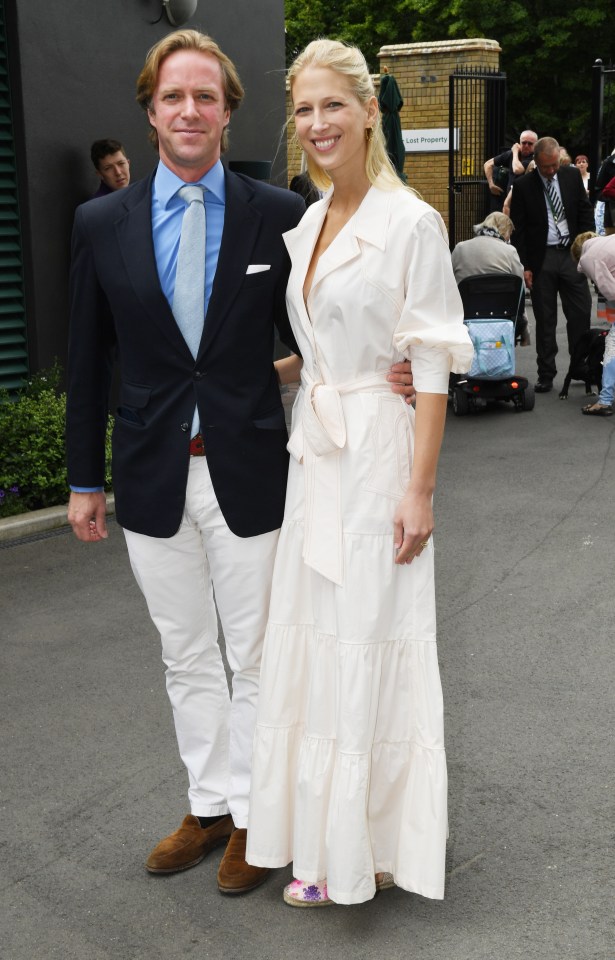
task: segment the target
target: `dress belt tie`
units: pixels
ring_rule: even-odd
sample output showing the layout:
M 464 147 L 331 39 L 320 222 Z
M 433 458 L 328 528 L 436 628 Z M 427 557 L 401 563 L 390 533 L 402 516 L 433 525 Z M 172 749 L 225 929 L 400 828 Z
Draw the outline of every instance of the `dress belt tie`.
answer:
M 346 425 L 341 397 L 350 393 L 369 392 L 383 392 L 383 388 L 390 389 L 386 376 L 389 368 L 336 386 L 314 380 L 303 369 L 301 377 L 304 394 L 297 424 L 290 437 L 287 447 L 290 454 L 304 466 L 305 492 L 305 521 L 303 551 L 304 563 L 338 585 L 343 585 L 344 574 L 341 498 L 340 453 L 346 443 Z

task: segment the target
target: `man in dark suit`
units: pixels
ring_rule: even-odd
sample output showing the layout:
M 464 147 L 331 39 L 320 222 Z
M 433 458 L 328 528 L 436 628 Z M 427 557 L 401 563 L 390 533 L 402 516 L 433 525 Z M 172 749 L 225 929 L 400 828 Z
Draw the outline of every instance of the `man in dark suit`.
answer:
M 594 230 L 594 216 L 579 171 L 573 167 L 560 167 L 559 145 L 555 139 L 546 136 L 537 141 L 534 148 L 535 170 L 516 181 L 512 192 L 511 215 L 515 230 L 512 238 L 523 264 L 526 286 L 530 289 L 535 319 L 538 378 L 534 390 L 545 393 L 551 390 L 556 372 L 556 354 L 557 298 L 559 293 L 567 326 L 568 348 L 571 355 L 578 338 L 590 327 L 591 297 L 586 278 L 578 272 L 570 254 L 570 245 L 579 233 Z
M 138 82 L 138 99 L 148 114 L 161 160 L 151 177 L 78 209 L 74 225 L 67 437 L 71 498 L 68 516 L 79 539 L 94 542 L 106 536 L 103 456 L 110 377 L 115 353 L 120 365 L 119 401 L 113 436 L 113 470 L 117 520 L 125 530 L 131 564 L 160 634 L 180 753 L 189 773 L 191 816 L 153 851 L 145 865 L 153 873 L 170 873 L 192 866 L 214 847 L 230 840 L 218 882 L 223 893 L 243 892 L 261 883 L 267 872 L 244 863 L 251 746 L 262 640 L 266 620 L 272 565 L 283 512 L 287 465 L 285 418 L 273 361 L 274 323 L 286 345 L 297 350 L 284 307 L 288 260 L 281 234 L 298 224 L 305 203 L 295 194 L 226 171 L 219 162 L 230 118 L 244 94 L 234 66 L 211 39 L 191 30 L 165 36 L 150 52 Z M 202 186 L 206 213 L 204 325 L 195 357 L 189 348 L 172 311 L 179 242 L 186 205 L 177 192 L 187 183 Z M 224 629 L 227 655 L 233 674 L 233 697 L 230 701 L 218 642 L 212 583 Z
M 187 29 L 170 34 L 152 48 L 137 83 L 138 100 L 147 112 L 161 160 L 148 179 L 78 208 L 73 235 L 67 433 L 70 497 L 69 519 L 79 540 L 95 543 L 105 538 L 104 445 L 112 367 L 116 358 L 121 372 L 113 438 L 113 473 L 117 520 L 124 529 L 132 567 L 160 636 L 179 749 L 188 772 L 191 815 L 153 850 L 145 865 L 152 874 L 169 874 L 194 866 L 214 847 L 228 843 L 218 873 L 219 890 L 232 895 L 258 887 L 268 872 L 244 862 L 253 733 L 261 651 L 267 616 L 273 559 L 283 514 L 287 469 L 287 433 L 278 383 L 297 379 L 301 359 L 295 355 L 272 364 L 275 324 L 284 343 L 297 350 L 284 305 L 289 262 L 281 234 L 297 225 L 305 206 L 299 196 L 227 171 L 220 162 L 231 114 L 240 104 L 244 93 L 234 66 L 211 38 Z M 181 325 L 177 293 L 187 203 L 204 205 L 201 263 L 205 261 L 204 279 L 193 284 L 203 294 L 197 341 Z M 230 699 L 219 646 L 214 592 L 233 678 Z M 391 374 L 397 392 L 408 392 L 408 366 Z M 199 199 L 183 200 L 186 184 Z

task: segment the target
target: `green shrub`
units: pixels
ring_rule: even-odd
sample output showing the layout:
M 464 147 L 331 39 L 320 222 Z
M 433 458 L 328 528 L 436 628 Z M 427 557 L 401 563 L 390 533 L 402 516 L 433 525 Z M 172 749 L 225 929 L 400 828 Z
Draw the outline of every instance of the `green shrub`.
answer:
M 67 503 L 69 492 L 66 473 L 65 426 L 66 396 L 60 389 L 61 371 L 57 361 L 51 369 L 34 374 L 12 400 L 5 390 L 0 390 L 0 518 L 35 509 Z M 107 441 L 107 466 L 106 487 L 110 486 L 110 442 L 112 419 L 110 419 Z

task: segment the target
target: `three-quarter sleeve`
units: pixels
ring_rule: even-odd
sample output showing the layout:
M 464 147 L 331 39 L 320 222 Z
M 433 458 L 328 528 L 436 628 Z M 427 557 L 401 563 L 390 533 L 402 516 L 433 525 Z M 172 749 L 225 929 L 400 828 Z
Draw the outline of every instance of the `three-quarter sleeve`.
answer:
M 470 369 L 473 355 L 473 347 L 463 319 L 463 307 L 454 276 L 444 228 L 440 217 L 434 210 L 428 210 L 415 224 L 407 240 L 408 267 L 405 282 L 405 300 L 394 335 L 394 342 L 397 349 L 411 360 L 415 387 L 419 392 L 447 393 L 450 372 L 465 373 Z

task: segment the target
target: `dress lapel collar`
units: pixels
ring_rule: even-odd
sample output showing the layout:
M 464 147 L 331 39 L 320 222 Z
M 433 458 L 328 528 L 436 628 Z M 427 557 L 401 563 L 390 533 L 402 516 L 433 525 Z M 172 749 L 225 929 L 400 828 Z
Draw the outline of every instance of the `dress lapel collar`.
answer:
M 372 186 L 352 218 L 343 228 L 320 258 L 314 276 L 310 293 L 330 273 L 359 256 L 362 242 L 370 244 L 384 250 L 392 196 L 392 192 Z M 321 203 L 312 205 L 298 226 L 284 235 L 285 241 L 293 264 L 296 284 L 302 289 L 317 239 L 320 233 L 333 193 L 332 188 Z

